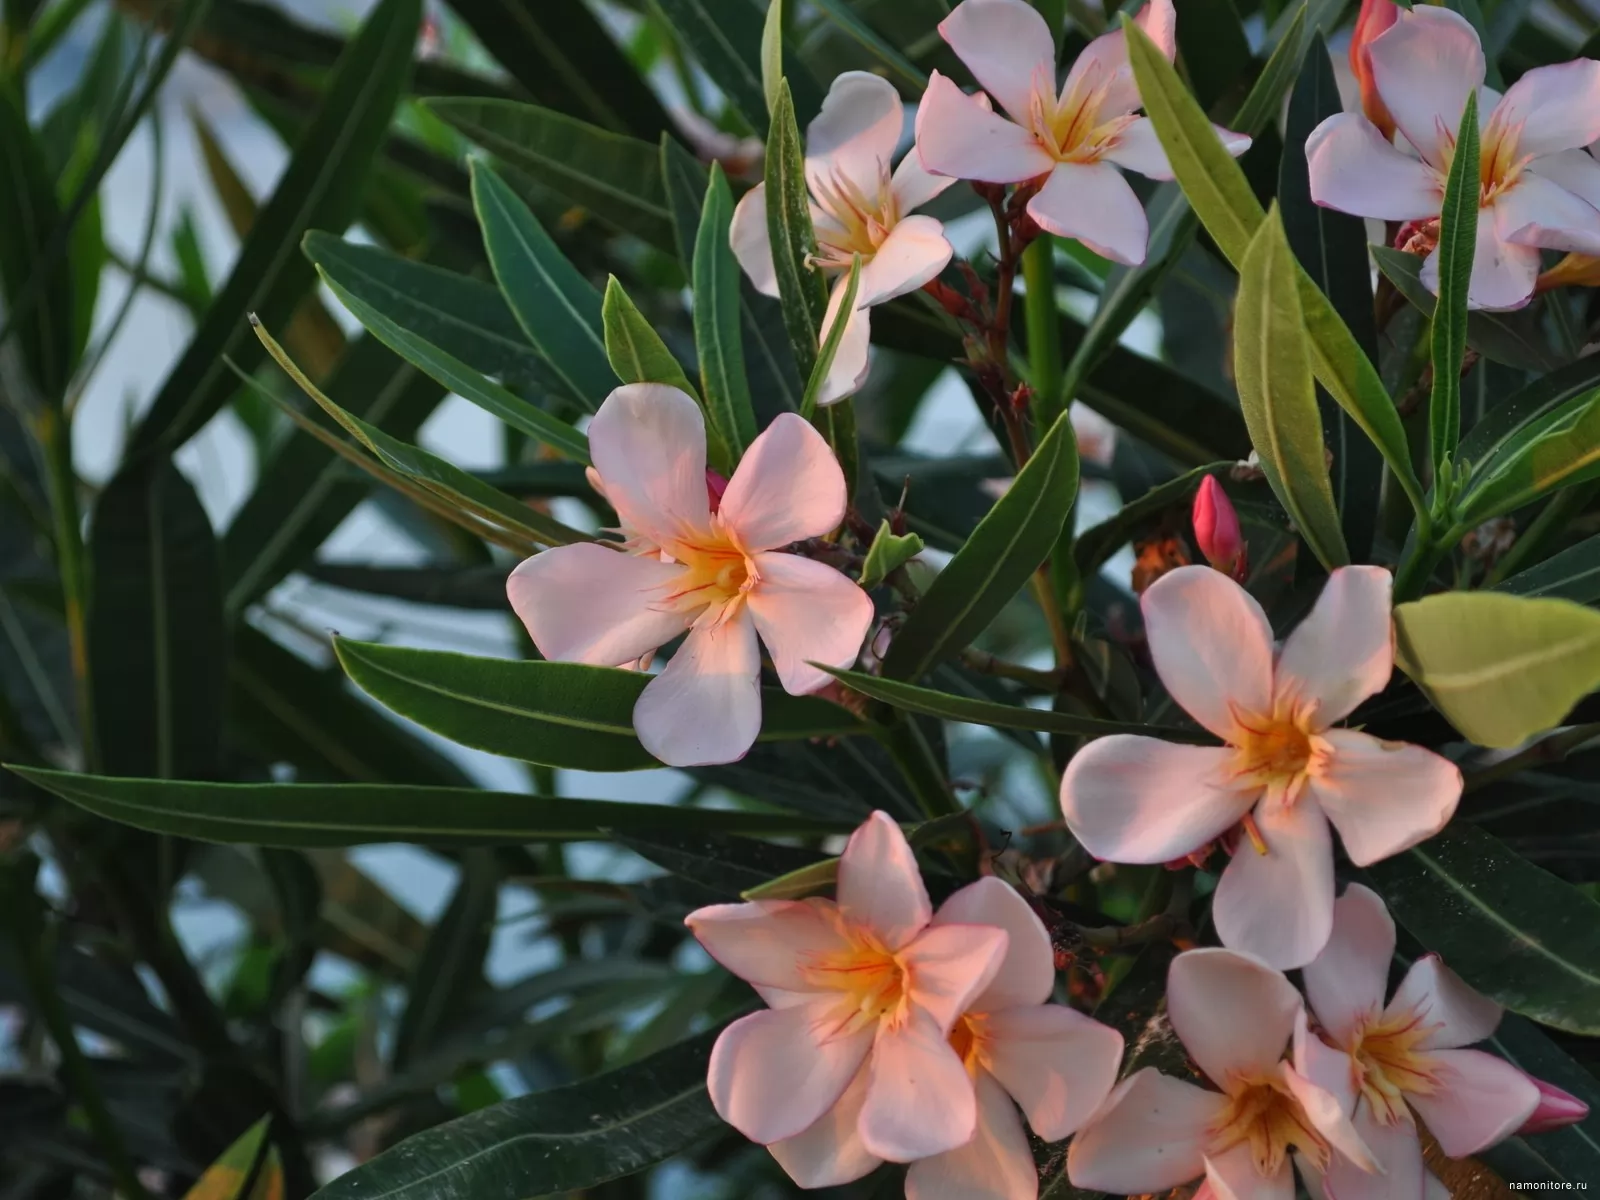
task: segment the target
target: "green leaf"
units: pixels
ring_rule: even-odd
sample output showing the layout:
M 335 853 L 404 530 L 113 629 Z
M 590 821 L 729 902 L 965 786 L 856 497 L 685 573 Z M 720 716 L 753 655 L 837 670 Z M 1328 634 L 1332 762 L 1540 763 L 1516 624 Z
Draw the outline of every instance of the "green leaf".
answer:
M 855 308 L 859 285 L 862 262 L 860 253 L 852 255 L 852 263 L 834 320 L 823 339 L 802 399 L 800 416 L 811 421 L 816 415 L 818 399 L 825 385 Z M 853 472 L 847 472 L 847 479 L 853 479 Z
M 404 842 L 437 847 L 473 847 L 549 841 L 602 840 L 607 830 L 671 828 L 687 832 L 804 835 L 847 829 L 850 822 L 725 809 L 705 809 L 489 791 L 466 787 L 408 786 L 397 784 L 228 784 L 112 778 L 11 766 L 13 773 L 85 810 L 148 831 L 215 843 L 305 848 L 350 846 Z
M 530 342 L 537 347 L 564 386 L 569 397 L 592 413 L 617 383 L 606 357 L 600 295 L 568 261 L 528 207 L 494 171 L 475 159 L 471 165 L 473 202 L 482 228 L 485 246 L 499 286 Z
M 667 208 L 656 145 L 613 133 L 551 110 L 513 101 L 434 97 L 423 106 L 497 158 L 582 207 L 618 232 L 631 234 L 669 253 L 673 248 L 671 214 Z
M 755 6 L 743 0 L 655 0 L 664 16 L 722 93 L 758 137 L 767 136 L 770 109 L 763 79 L 763 21 Z M 813 77 L 792 55 L 782 54 L 782 74 L 794 94 L 797 110 L 809 116 L 821 107 L 822 95 Z
M 502 660 L 338 640 L 335 646 L 345 670 L 359 687 L 391 710 L 451 740 L 490 753 L 550 766 L 601 771 L 627 771 L 660 765 L 637 741 L 631 720 L 635 702 L 652 677 L 641 672 L 557 662 Z M 866 731 L 859 719 L 845 709 L 814 697 L 792 697 L 777 689 L 763 689 L 763 741 L 839 736 Z
M 630 850 L 715 897 L 736 900 L 745 892 L 784 875 L 829 861 L 828 856 L 810 849 L 714 833 L 697 833 L 664 827 L 655 830 L 621 831 L 615 839 Z
M 1600 535 L 1595 535 L 1554 555 L 1538 565 L 1504 580 L 1493 589 L 1519 596 L 1558 598 L 1589 605 L 1600 599 Z
M 587 437 L 569 425 L 502 387 L 410 330 L 404 328 L 328 276 L 322 276 L 328 287 L 375 338 L 444 386 L 505 422 L 511 427 L 571 459 L 586 464 L 589 460 Z
M 1079 571 L 1086 575 L 1093 573 L 1126 544 L 1140 527 L 1191 498 L 1205 476 L 1221 474 L 1232 466 L 1232 462 L 1218 462 L 1199 467 L 1151 489 L 1142 496 L 1126 503 L 1110 518 L 1077 536 L 1075 548 Z
M 273 1194 L 269 1186 L 269 1179 L 258 1176 L 258 1168 L 269 1149 L 267 1138 L 271 1117 L 263 1117 L 236 1139 L 206 1170 L 185 1194 L 184 1200 L 266 1200 Z M 248 1193 L 241 1191 L 247 1182 L 253 1183 Z M 281 1189 L 281 1177 L 277 1182 Z
M 877 586 L 892 573 L 920 554 L 924 548 L 923 538 L 913 533 L 898 536 L 892 531 L 889 520 L 885 519 L 881 522 L 865 557 L 859 582 L 863 588 L 870 589 Z
M 760 59 L 762 87 L 768 114 L 776 106 L 780 88 L 784 75 L 783 52 L 783 37 L 784 9 L 783 0 L 770 0 L 764 21 L 760 45 Z
M 227 281 L 133 435 L 130 445 L 137 451 L 180 445 L 214 416 L 236 388 L 228 359 L 247 371 L 261 361 L 262 352 L 244 319 L 252 311 L 273 327 L 285 325 L 315 277 L 309 263 L 296 251 L 301 236 L 311 227 L 342 229 L 355 217 L 372 160 L 384 138 L 409 75 L 421 13 L 421 0 L 383 0 L 341 57 L 315 115 L 269 201 L 262 207 Z
M 729 474 L 756 435 L 751 395 L 745 371 L 740 322 L 740 270 L 728 239 L 734 203 L 720 165 L 713 164 L 693 253 L 694 329 L 701 376 L 703 401 L 709 424 L 730 456 L 718 468 Z
M 487 990 L 484 970 L 497 910 L 500 876 L 496 861 L 490 850 L 469 850 L 461 859 L 459 875 L 450 901 L 432 929 L 406 986 L 407 1001 L 396 1030 L 391 1066 L 401 1072 L 424 1053 L 436 1047 L 471 1004 L 478 992 Z
M 487 1200 L 518 1200 L 588 1188 L 632 1174 L 684 1150 L 724 1128 L 706 1093 L 706 1070 L 712 1044 L 721 1031 L 718 1027 L 635 1063 L 575 1084 L 523 1096 L 483 1109 L 408 1138 L 315 1193 L 315 1200 L 434 1200 L 443 1192 Z
M 1479 127 L 1476 91 L 1468 95 L 1447 180 L 1440 219 L 1438 304 L 1432 324 L 1432 362 L 1433 376 L 1429 412 L 1429 429 L 1433 468 L 1437 473 L 1455 451 L 1460 436 L 1461 370 L 1466 348 L 1469 291 L 1479 216 Z
M 1430 951 L 1438 953 L 1469 985 L 1506 1007 L 1543 1024 L 1586 1035 L 1600 1034 L 1600 906 L 1578 889 L 1518 857 L 1491 835 L 1458 821 L 1424 844 L 1366 869 L 1396 919 Z
M 39 143 L 28 125 L 24 103 L 8 83 L 0 82 L 0 299 L 0 328 L 13 323 L 5 314 L 20 313 L 8 338 L 16 339 L 38 402 L 57 406 L 63 403 L 74 360 L 73 278 L 71 272 L 58 270 L 44 257 L 56 237 L 62 219 L 55 188 Z M 38 298 L 28 299 L 35 278 L 47 279 Z
M 613 274 L 608 280 L 603 299 L 602 312 L 606 352 L 613 371 L 625 383 L 658 383 L 674 387 L 698 399 L 698 394 L 677 359 L 639 311 Z
M 915 681 L 939 661 L 969 644 L 1021 589 L 1050 552 L 1073 505 L 1078 486 L 1078 456 L 1070 422 L 1064 413 L 1041 441 L 1012 484 L 930 586 L 892 642 L 884 663 L 885 677 Z
M 1468 491 L 1457 503 L 1457 522 L 1468 527 L 1525 506 L 1553 491 L 1600 476 L 1600 389 L 1595 389 L 1526 427 L 1482 472 L 1472 475 Z
M 823 321 L 828 303 L 827 287 L 820 271 L 812 264 L 818 249 L 810 211 L 811 200 L 804 170 L 804 150 L 795 116 L 793 102 L 785 83 L 772 112 L 771 130 L 766 143 L 764 198 L 770 242 L 784 320 L 796 366 L 803 378 L 809 378 L 815 363 Z
M 852 10 L 847 0 L 813 0 L 813 5 L 825 17 L 876 58 L 893 74 L 898 75 L 904 83 L 919 92 L 926 88 L 929 76 L 890 43 L 871 28 Z
M 1600 612 L 1562 600 L 1524 597 L 1497 592 L 1449 592 L 1396 606 L 1396 662 L 1462 734 L 1477 744 L 1497 748 L 1513 748 L 1532 735 L 1558 724 L 1575 703 L 1600 685 Z
M 99 767 L 111 773 L 166 778 L 209 777 L 219 770 L 227 654 L 217 549 L 207 514 L 190 484 L 165 457 L 138 459 L 123 468 L 101 492 L 92 516 L 89 543 L 91 574 L 88 619 L 89 660 Z
M 1241 262 L 1234 335 L 1234 367 L 1244 416 L 1269 484 L 1290 515 L 1302 537 L 1329 571 L 1350 561 L 1332 495 L 1296 279 L 1298 269 L 1275 207 L 1253 236 Z

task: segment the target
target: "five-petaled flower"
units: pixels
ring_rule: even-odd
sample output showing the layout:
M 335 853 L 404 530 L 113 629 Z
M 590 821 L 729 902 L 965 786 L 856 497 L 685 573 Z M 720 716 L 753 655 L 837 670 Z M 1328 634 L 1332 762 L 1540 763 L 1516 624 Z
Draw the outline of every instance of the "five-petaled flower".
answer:
M 1076 60 L 1058 93 L 1054 36 L 1038 10 L 1023 0 L 963 0 L 938 29 L 986 93 L 999 103 L 1011 120 L 993 112 L 984 96 L 967 96 L 947 77 L 934 71 L 916 118 L 916 150 L 928 172 L 997 184 L 1030 182 L 1039 188 L 1027 203 L 1027 213 L 1044 231 L 1078 240 L 1105 257 L 1129 265 L 1144 261 L 1149 225 L 1140 201 L 1116 168 L 1123 167 L 1155 179 L 1172 179 L 1172 171 L 1150 120 L 1135 114 L 1141 103 L 1121 29 L 1097 37 Z M 1137 21 L 1170 59 L 1175 55 L 1175 13 L 1171 0 L 1150 0 Z M 1249 147 L 1251 138 L 1218 128 L 1227 151 L 1237 156 Z
M 665 764 L 681 766 L 729 762 L 747 753 L 761 726 L 759 634 L 787 691 L 798 695 L 821 689 L 831 678 L 811 663 L 845 667 L 853 663 L 872 620 L 872 601 L 855 583 L 832 567 L 779 549 L 833 531 L 844 515 L 847 494 L 841 469 L 823 437 L 795 414 L 782 414 L 749 446 L 714 510 L 707 490 L 705 421 L 693 398 L 665 384 L 628 384 L 613 391 L 590 422 L 589 437 L 595 473 L 635 553 L 591 542 L 554 548 L 527 559 L 512 572 L 507 585 L 509 601 L 546 659 L 615 666 L 635 662 L 686 631 L 687 639 L 638 698 L 633 714 L 636 733 L 647 750 Z
M 1424 221 L 1438 218 L 1458 131 L 1469 95 L 1477 90 L 1480 106 L 1480 191 L 1469 305 L 1486 309 L 1512 309 L 1527 303 L 1539 273 L 1541 248 L 1600 255 L 1600 165 L 1582 149 L 1600 135 L 1600 62 L 1586 59 L 1528 70 L 1502 97 L 1484 87 L 1485 59 L 1477 34 L 1465 19 L 1444 7 L 1418 6 L 1399 15 L 1394 24 L 1367 47 L 1375 90 L 1414 155 L 1393 145 L 1364 115 L 1341 112 L 1315 128 L 1306 144 L 1312 198 L 1319 204 L 1357 215 L 1391 221 Z M 1437 292 L 1439 265 L 1436 249 L 1422 265 L 1422 282 Z
M 950 1036 L 962 1014 L 994 979 L 1006 952 L 1008 937 L 1002 928 L 952 921 L 936 922 L 912 849 L 893 820 L 877 811 L 852 835 L 838 865 L 837 902 L 818 898 L 719 905 L 698 909 L 685 922 L 716 961 L 754 986 L 770 1008 L 735 1021 L 718 1038 L 711 1056 L 707 1085 L 717 1113 L 751 1140 L 767 1145 L 804 1134 L 834 1109 L 834 1121 L 854 1107 L 855 1153 L 905 1162 L 953 1149 L 972 1138 L 979 1110 L 972 1080 Z M 816 1172 L 843 1168 L 810 1160 L 842 1145 L 841 1139 L 818 1135 L 785 1156 L 789 1169 Z M 864 1071 L 853 1105 L 836 1108 L 852 1083 Z
M 1330 942 L 1304 972 L 1306 996 L 1324 1038 L 1347 1055 L 1348 1089 L 1357 1097 L 1353 1125 L 1383 1169 L 1387 1197 L 1422 1196 L 1427 1180 L 1415 1117 L 1420 1117 L 1447 1156 L 1474 1155 L 1518 1131 L 1533 1117 L 1545 1093 L 1540 1084 L 1497 1056 L 1464 1047 L 1492 1035 L 1502 1016 L 1501 1007 L 1476 992 L 1432 955 L 1419 959 L 1411 967 L 1391 999 L 1385 1004 L 1389 967 L 1397 943 L 1394 923 L 1382 901 L 1371 890 L 1353 883 L 1337 902 Z M 1330 1195 L 1359 1197 L 1369 1183 L 1347 1163 L 1334 1162 L 1328 1177 Z M 1552 1088 L 1547 1114 L 1565 1124 L 1587 1115 L 1587 1107 Z
M 932 926 L 993 926 L 1008 934 L 1007 951 L 993 979 L 952 1026 L 948 1040 L 964 1064 L 976 1092 L 977 1114 L 974 1135 L 961 1146 L 918 1159 L 907 1174 L 906 1196 L 914 1200 L 1037 1200 L 1038 1175 L 1017 1104 L 1037 1135 L 1049 1142 L 1066 1138 L 1100 1107 L 1115 1081 L 1124 1046 L 1121 1034 L 1067 1007 L 1048 1003 L 1054 980 L 1054 955 L 1044 924 L 1014 888 L 990 876 L 957 891 L 937 910 Z M 866 1149 L 859 1128 L 871 1072 L 863 1068 L 831 1111 L 802 1134 L 769 1147 L 794 1180 L 805 1187 L 836 1186 L 864 1176 L 883 1160 Z
M 1226 746 L 1186 746 L 1141 736 L 1115 735 L 1092 742 L 1075 756 L 1062 779 L 1061 800 L 1067 824 L 1090 853 L 1110 861 L 1144 864 L 1166 863 L 1188 855 L 1242 822 L 1245 830 L 1217 888 L 1212 914 L 1222 943 L 1287 970 L 1310 962 L 1327 942 L 1332 927 L 1335 886 L 1329 821 L 1338 829 L 1351 862 L 1364 867 L 1434 836 L 1452 816 L 1463 788 L 1459 768 L 1431 751 L 1334 726 L 1387 684 L 1392 670 L 1391 575 L 1380 567 L 1345 567 L 1333 571 L 1312 611 L 1275 654 L 1272 630 L 1261 607 L 1240 585 L 1208 567 L 1183 567 L 1166 574 L 1142 595 L 1142 609 L 1155 668 L 1173 700 Z
M 1342 1159 L 1370 1172 L 1377 1165 L 1350 1122 L 1347 1104 L 1317 1078 L 1319 1044 L 1308 1034 L 1302 998 L 1285 976 L 1250 956 L 1216 947 L 1179 954 L 1168 971 L 1167 1006 L 1174 1032 L 1215 1092 L 1144 1067 L 1118 1085 L 1097 1115 L 1078 1133 L 1068 1152 L 1068 1174 L 1074 1186 L 1125 1195 L 1162 1192 L 1204 1176 L 1217 1197 L 1260 1200 L 1293 1195 L 1292 1157 L 1319 1196 L 1321 1179 Z M 1283 1058 L 1292 1041 L 1292 1062 Z
M 866 309 L 923 287 L 938 276 L 954 254 L 938 219 L 912 213 L 955 182 L 926 173 L 913 151 L 891 172 L 891 161 L 904 127 L 904 106 L 893 86 L 879 76 L 852 70 L 835 78 L 818 116 L 808 125 L 805 170 L 818 249 L 816 266 L 837 276 L 824 322 L 824 335 L 836 321 L 855 254 L 863 261 L 854 307 L 818 400 L 827 405 L 849 396 L 863 384 L 868 370 L 870 324 Z M 771 247 L 764 185 L 757 185 L 738 202 L 730 230 L 731 247 L 753 285 L 768 296 L 779 294 Z

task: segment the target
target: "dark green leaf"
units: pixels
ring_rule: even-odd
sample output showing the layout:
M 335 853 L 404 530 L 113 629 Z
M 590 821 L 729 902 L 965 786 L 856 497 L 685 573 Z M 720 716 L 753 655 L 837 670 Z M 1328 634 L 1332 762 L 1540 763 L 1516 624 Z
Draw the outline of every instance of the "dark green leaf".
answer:
M 431 931 L 407 986 L 407 1002 L 396 1030 L 391 1064 L 396 1071 L 403 1070 L 421 1055 L 436 1046 L 475 998 L 476 993 L 487 988 L 484 970 L 497 910 L 500 877 L 497 863 L 490 850 L 470 850 L 463 856 L 454 894 Z
M 731 192 L 719 165 L 712 165 L 693 255 L 694 324 L 704 403 L 709 426 L 716 431 L 717 441 L 727 448 L 729 457 L 722 469 L 730 471 L 756 436 L 751 396 L 745 370 L 740 325 L 740 269 L 728 241 L 733 209 Z
M 1497 585 L 1495 589 L 1516 595 L 1565 599 L 1584 604 L 1591 604 L 1600 599 L 1600 534 L 1586 539 L 1527 570 L 1514 575 Z
M 1478 477 L 1518 451 L 1548 419 L 1600 385 L 1600 356 L 1591 355 L 1559 368 L 1536 380 L 1490 410 L 1461 441 L 1457 461 L 1473 468 L 1473 477 Z
M 815 363 L 828 297 L 822 274 L 813 264 L 818 249 L 810 211 L 811 200 L 804 170 L 804 149 L 796 122 L 792 97 L 781 87 L 766 145 L 764 199 L 773 260 L 783 314 L 795 363 L 802 377 L 809 378 Z
M 1111 518 L 1079 534 L 1074 545 L 1080 573 L 1089 574 L 1096 570 L 1129 541 L 1140 527 L 1190 499 L 1204 477 L 1224 472 L 1233 464 L 1220 462 L 1197 468 L 1153 488 L 1140 497 L 1124 504 Z
M 1479 217 L 1479 124 L 1476 91 L 1468 95 L 1447 180 L 1440 219 L 1438 304 L 1432 324 L 1432 358 L 1433 378 L 1429 411 L 1429 426 L 1433 465 L 1436 473 L 1453 454 L 1460 437 L 1461 369 L 1466 347 L 1469 292 Z
M 892 679 L 916 680 L 940 660 L 968 645 L 1018 592 L 1052 549 L 1076 497 L 1079 461 L 1070 421 L 1063 413 L 1007 490 L 931 585 L 894 638 L 884 664 L 884 674 Z
M 606 352 L 613 371 L 625 383 L 659 383 L 675 387 L 698 400 L 698 394 L 677 359 L 644 317 L 613 274 L 609 277 L 603 299 L 602 312 Z
M 657 0 L 660 9 L 692 54 L 757 136 L 765 136 L 768 129 L 768 106 L 760 70 L 763 21 L 756 8 L 743 0 Z M 813 77 L 790 55 L 785 53 L 783 74 L 794 94 L 796 110 L 810 118 L 821 106 L 821 95 Z
M 619 831 L 618 842 L 662 868 L 731 900 L 780 876 L 824 862 L 829 857 L 817 851 L 716 833 L 700 833 L 678 830 L 664 824 L 660 828 Z
M 1456 503 L 1457 520 L 1469 526 L 1515 510 L 1553 491 L 1587 481 L 1600 473 L 1600 388 L 1529 424 L 1490 461 L 1472 475 L 1466 493 Z
M 813 0 L 814 5 L 825 17 L 882 63 L 893 75 L 898 75 L 904 84 L 919 91 L 927 87 L 928 75 L 908 59 L 888 41 L 880 36 L 857 15 L 846 0 Z
M 5 299 L 0 327 L 13 324 L 8 314 L 21 313 L 10 335 L 18 343 L 39 403 L 62 404 L 73 364 L 73 276 L 45 258 L 62 221 L 54 184 L 41 149 L 29 127 L 23 103 L 8 83 L 0 83 L 0 291 Z M 36 298 L 26 296 L 35 279 L 48 279 Z

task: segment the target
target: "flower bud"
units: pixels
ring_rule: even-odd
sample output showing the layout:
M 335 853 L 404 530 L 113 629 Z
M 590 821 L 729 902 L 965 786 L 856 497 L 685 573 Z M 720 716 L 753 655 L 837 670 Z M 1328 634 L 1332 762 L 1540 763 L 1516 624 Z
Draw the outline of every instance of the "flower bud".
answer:
M 1557 287 L 1567 286 L 1600 287 L 1600 258 L 1570 252 L 1558 262 L 1539 276 L 1536 285 L 1536 291 L 1541 292 Z
M 1192 520 L 1197 546 L 1211 566 L 1237 579 L 1244 573 L 1245 547 L 1237 515 L 1226 494 L 1213 476 L 1204 477 L 1194 502 Z
M 1545 1132 L 1584 1120 L 1590 1112 L 1589 1106 L 1580 1099 L 1553 1085 L 1530 1076 L 1530 1080 L 1537 1086 L 1540 1094 L 1539 1104 L 1533 1113 L 1517 1132 L 1522 1135 Z
M 1349 47 L 1350 66 L 1359 84 L 1363 111 L 1369 120 L 1388 138 L 1392 138 L 1397 126 L 1376 87 L 1370 55 L 1370 44 L 1398 21 L 1399 7 L 1390 0 L 1363 0 Z
M 708 467 L 705 471 L 705 475 L 710 505 L 710 510 L 714 513 L 718 511 L 724 493 L 729 484 L 729 480 L 714 470 Z

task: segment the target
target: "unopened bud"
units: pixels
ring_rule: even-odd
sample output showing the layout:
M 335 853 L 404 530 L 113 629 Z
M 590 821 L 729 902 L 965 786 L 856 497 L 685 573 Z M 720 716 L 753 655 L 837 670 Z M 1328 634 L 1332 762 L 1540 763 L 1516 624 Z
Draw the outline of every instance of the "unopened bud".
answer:
M 711 511 L 714 513 L 718 511 L 724 493 L 730 481 L 714 470 L 708 467 L 705 471 L 705 475 Z
M 1243 574 L 1245 546 L 1236 512 L 1224 491 L 1213 476 L 1208 475 L 1203 479 L 1193 505 L 1192 520 L 1197 546 L 1208 562 L 1216 569 L 1236 578 Z
M 1399 7 L 1391 0 L 1363 0 L 1349 47 L 1350 66 L 1359 84 L 1363 113 L 1388 138 L 1392 138 L 1396 128 L 1395 122 L 1376 87 L 1370 53 L 1370 44 L 1395 24 L 1399 15 Z
M 1590 1114 L 1589 1106 L 1580 1099 L 1549 1083 L 1529 1076 L 1530 1080 L 1537 1086 L 1540 1096 L 1538 1106 L 1518 1131 L 1519 1135 L 1545 1132 L 1582 1121 Z

